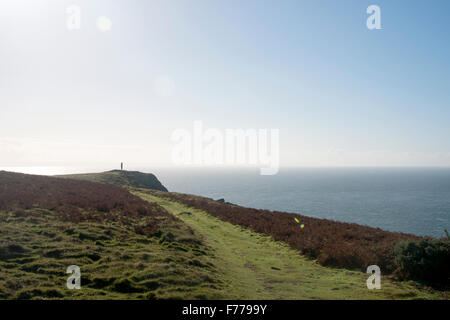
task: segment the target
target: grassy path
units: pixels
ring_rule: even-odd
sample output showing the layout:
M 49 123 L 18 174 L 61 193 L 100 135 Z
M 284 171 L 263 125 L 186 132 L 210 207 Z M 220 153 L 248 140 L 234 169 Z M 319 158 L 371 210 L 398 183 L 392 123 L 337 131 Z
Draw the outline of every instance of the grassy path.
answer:
M 232 299 L 442 299 L 443 295 L 438 292 L 432 292 L 416 288 L 412 282 L 395 282 L 382 276 L 380 290 L 367 290 L 366 281 L 369 275 L 361 272 L 324 267 L 304 257 L 284 243 L 275 241 L 270 237 L 236 226 L 218 219 L 202 211 L 187 207 L 179 203 L 140 192 L 134 193 L 148 201 L 156 202 L 181 219 L 203 238 L 206 244 L 213 249 L 214 255 L 207 258 L 218 268 L 219 276 L 225 285 L 222 292 L 225 297 Z

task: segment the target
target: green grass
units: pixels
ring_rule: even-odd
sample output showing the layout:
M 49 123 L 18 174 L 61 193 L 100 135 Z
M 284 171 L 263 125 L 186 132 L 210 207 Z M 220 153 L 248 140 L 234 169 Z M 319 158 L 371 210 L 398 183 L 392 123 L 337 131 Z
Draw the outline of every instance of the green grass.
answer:
M 225 297 L 231 299 L 443 299 L 447 297 L 441 292 L 422 288 L 414 282 L 398 282 L 382 276 L 380 290 L 367 290 L 366 281 L 369 275 L 365 273 L 321 266 L 314 261 L 306 258 L 282 242 L 274 241 L 271 237 L 250 231 L 223 221 L 216 218 L 203 211 L 187 207 L 179 203 L 157 197 L 145 192 L 134 190 L 135 194 L 148 201 L 156 202 L 181 219 L 195 231 L 214 254 L 204 258 L 216 266 L 222 286 L 221 294 Z
M 116 185 L 124 187 L 133 187 L 153 189 L 163 191 L 168 191 L 160 182 L 155 175 L 148 173 L 143 173 L 134 171 L 118 170 L 109 171 L 98 173 L 77 174 L 65 175 L 61 175 L 57 177 L 89 181 Z
M 183 222 L 162 221 L 160 226 L 163 231 L 160 235 L 152 237 L 136 234 L 131 227 L 116 222 L 105 224 L 86 222 L 75 224 L 63 221 L 50 211 L 44 212 L 39 209 L 27 210 L 27 217 L 22 214 L 18 216 L 13 212 L 0 212 L 0 299 L 181 299 L 224 298 L 221 294 L 221 284 L 216 268 L 205 258 L 211 251 L 194 236 Z M 81 290 L 67 290 L 66 282 L 69 275 L 65 273 L 68 265 L 78 265 L 81 269 Z
M 115 220 L 109 220 L 74 223 L 63 220 L 57 212 L 36 208 L 21 210 L 0 211 L 0 299 L 446 299 L 445 293 L 422 288 L 413 282 L 397 282 L 382 276 L 382 290 L 369 290 L 365 287 L 368 275 L 360 272 L 324 267 L 305 257 L 284 243 L 275 241 L 270 237 L 220 220 L 206 213 L 154 195 L 147 189 L 133 189 L 133 193 L 147 201 L 156 202 L 180 219 L 175 221 L 165 216 L 159 216 L 159 232 L 148 235 L 136 233 L 134 226 L 141 220 L 126 224 Z M 81 290 L 69 290 L 66 286 L 68 265 L 78 265 L 81 269 Z

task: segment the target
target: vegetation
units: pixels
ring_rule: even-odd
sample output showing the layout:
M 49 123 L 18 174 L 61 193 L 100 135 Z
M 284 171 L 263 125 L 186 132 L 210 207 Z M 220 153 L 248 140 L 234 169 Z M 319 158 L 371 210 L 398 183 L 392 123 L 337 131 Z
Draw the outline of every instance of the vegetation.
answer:
M 59 177 L 74 179 L 85 180 L 104 183 L 111 184 L 128 187 L 133 187 L 153 189 L 166 192 L 168 191 L 165 186 L 162 185 L 155 175 L 151 174 L 132 171 L 114 170 L 100 173 L 64 175 Z
M 430 289 L 426 289 L 411 281 L 396 281 L 382 273 L 381 290 L 368 290 L 366 284 L 369 275 L 364 272 L 321 266 L 315 260 L 307 258 L 285 243 L 276 241 L 271 237 L 221 220 L 202 210 L 192 208 L 167 198 L 157 197 L 146 190 L 137 190 L 136 194 L 149 201 L 156 202 L 181 219 L 190 226 L 215 255 L 207 257 L 216 267 L 220 275 L 224 295 L 230 299 L 446 299 L 446 293 Z
M 71 222 L 92 221 L 98 222 L 107 221 L 120 221 L 124 224 L 131 225 L 136 225 L 136 219 L 145 224 L 148 232 L 156 232 L 159 218 L 163 217 L 167 219 L 176 219 L 165 210 L 156 204 L 147 202 L 131 194 L 126 190 L 117 186 L 103 184 L 86 181 L 39 176 L 5 172 L 0 172 L 0 210 L 15 210 L 15 215 L 28 215 L 22 210 L 36 209 L 43 210 L 44 215 L 47 209 L 60 216 L 62 220 Z M 38 214 L 35 210 L 31 214 Z
M 373 228 L 352 223 L 345 223 L 288 213 L 247 208 L 236 205 L 216 201 L 204 197 L 175 193 L 162 193 L 151 190 L 152 194 L 180 202 L 192 208 L 201 209 L 222 220 L 271 236 L 276 240 L 285 242 L 305 255 L 318 261 L 321 265 L 356 269 L 364 272 L 369 265 L 378 265 L 384 274 L 392 273 L 397 267 L 395 260 L 394 247 L 396 243 L 402 240 L 418 240 L 422 237 L 400 233 L 389 232 L 377 228 Z M 299 225 L 293 221 L 295 217 L 306 226 L 300 230 Z
M 450 243 L 449 239 L 442 240 L 434 239 L 423 239 L 419 241 L 407 241 L 398 243 L 395 249 L 397 262 L 399 266 L 398 272 L 401 276 L 412 279 L 418 280 L 427 284 L 444 288 L 450 284 Z
M 0 299 L 40 299 L 47 298 L 62 299 L 66 298 L 87 299 L 125 299 L 222 298 L 217 288 L 221 286 L 214 266 L 204 259 L 210 250 L 203 244 L 189 227 L 155 203 L 145 201 L 116 186 L 83 181 L 0 172 L 0 235 Z M 82 290 L 70 290 L 66 288 L 66 269 L 70 264 L 81 267 Z
M 195 209 L 190 202 L 182 204 L 188 199 L 204 198 L 145 189 L 136 189 L 127 185 L 129 190 L 113 185 L 86 181 L 0 172 L 0 299 L 442 299 L 448 299 L 448 292 L 428 289 L 412 281 L 394 281 L 382 271 L 382 290 L 367 290 L 366 285 L 367 273 L 322 266 L 302 255 L 296 248 L 282 241 L 276 241 L 270 230 L 278 230 L 275 224 L 284 222 L 277 217 L 267 229 L 254 230 L 265 225 L 258 222 L 238 218 L 238 213 L 245 214 L 255 212 L 260 214 L 248 217 L 262 220 L 271 218 L 263 212 L 222 203 L 233 208 L 228 210 L 217 209 L 213 200 L 207 199 L 200 203 L 208 209 Z M 66 286 L 68 265 L 78 265 L 81 269 L 81 290 L 69 290 Z M 293 232 L 303 234 L 311 224 L 304 218 L 305 228 L 301 229 L 292 221 L 288 222 L 296 227 Z M 106 173 L 107 177 L 114 177 L 116 173 Z M 290 214 L 272 213 L 282 217 Z M 96 175 L 86 175 L 92 180 Z M 342 239 L 330 237 L 329 241 Z
M 204 258 L 211 253 L 184 224 L 167 221 L 160 223 L 161 233 L 151 236 L 138 234 L 130 227 L 119 222 L 113 222 L 108 224 L 87 222 L 73 223 L 63 221 L 55 214 L 32 210 L 25 211 L 30 215 L 17 217 L 14 212 L 1 212 L 0 232 L 2 236 L 0 247 L 0 299 L 200 299 L 204 298 L 215 299 L 223 298 L 218 289 L 222 286 L 215 266 Z M 81 290 L 68 290 L 65 284 L 69 275 L 65 273 L 69 265 L 78 265 L 81 270 Z

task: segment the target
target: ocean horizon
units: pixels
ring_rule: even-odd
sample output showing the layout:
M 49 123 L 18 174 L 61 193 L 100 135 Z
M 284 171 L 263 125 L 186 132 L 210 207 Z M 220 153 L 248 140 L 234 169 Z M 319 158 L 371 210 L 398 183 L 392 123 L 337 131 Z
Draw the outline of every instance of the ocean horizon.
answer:
M 450 168 L 282 168 L 276 176 L 260 176 L 258 169 L 204 169 L 131 167 L 126 169 L 155 174 L 161 182 L 169 191 L 199 195 L 216 199 L 224 199 L 229 202 L 248 207 L 295 213 L 307 216 L 376 227 L 386 230 L 439 238 L 445 236 L 444 229 L 450 229 Z M 48 175 L 108 171 L 113 168 L 102 167 L 0 167 L 1 170 Z

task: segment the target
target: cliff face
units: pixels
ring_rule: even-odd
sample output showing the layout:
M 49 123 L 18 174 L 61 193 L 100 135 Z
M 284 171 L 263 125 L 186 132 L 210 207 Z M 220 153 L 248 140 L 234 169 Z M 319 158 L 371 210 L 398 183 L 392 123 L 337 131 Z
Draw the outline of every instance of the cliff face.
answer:
M 67 178 L 84 180 L 88 180 L 96 182 L 119 185 L 120 186 L 125 186 L 141 188 L 146 188 L 166 192 L 168 191 L 166 187 L 160 182 L 154 174 L 138 172 L 139 171 L 129 171 L 114 170 L 100 173 L 85 174 L 65 175 L 61 177 Z
M 148 173 L 144 173 L 136 171 L 126 171 L 114 170 L 108 172 L 115 174 L 123 180 L 125 180 L 128 184 L 130 186 L 141 188 L 147 188 L 167 192 L 167 188 L 160 182 L 154 174 Z

